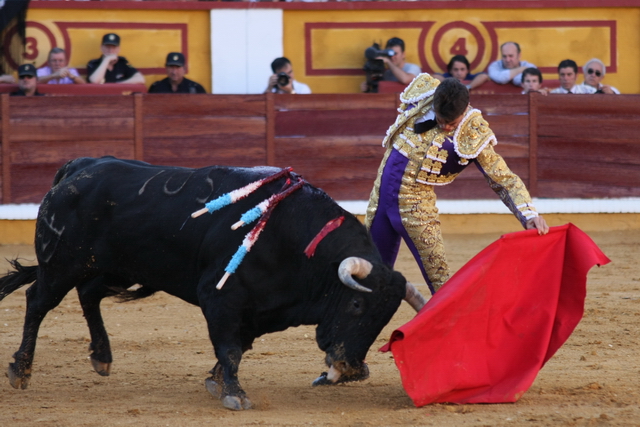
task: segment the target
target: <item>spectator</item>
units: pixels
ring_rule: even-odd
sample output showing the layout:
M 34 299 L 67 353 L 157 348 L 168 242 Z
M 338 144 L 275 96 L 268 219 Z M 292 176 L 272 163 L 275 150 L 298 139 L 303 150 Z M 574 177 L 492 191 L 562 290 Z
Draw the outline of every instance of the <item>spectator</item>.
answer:
M 0 83 L 5 84 L 14 84 L 15 82 L 15 78 L 11 75 L 7 74 L 3 74 L 1 75 L 0 76 Z
M 141 73 L 131 66 L 125 58 L 118 55 L 120 51 L 120 37 L 116 34 L 110 33 L 103 36 L 101 47 L 102 54 L 101 58 L 92 60 L 87 64 L 88 82 L 97 84 L 108 83 L 141 84 L 145 83 L 144 77 Z
M 271 92 L 275 93 L 300 94 L 311 94 L 311 89 L 306 84 L 296 81 L 294 77 L 294 73 L 291 62 L 285 57 L 278 57 L 271 64 L 271 68 L 273 73 L 268 80 L 268 85 L 264 92 L 265 93 Z
M 22 64 L 18 69 L 18 74 L 19 78 L 18 83 L 19 90 L 10 94 L 12 96 L 40 96 L 44 95 L 37 91 L 37 80 L 36 75 L 37 75 L 35 66 L 32 64 Z
M 49 52 L 48 59 L 48 65 L 37 70 L 38 83 L 55 84 L 85 84 L 86 82 L 79 74 L 75 68 L 67 68 L 67 62 L 66 53 L 63 48 L 55 47 Z
M 185 62 L 185 58 L 182 53 L 172 52 L 167 55 L 165 66 L 166 68 L 167 78 L 153 83 L 149 89 L 149 93 L 206 93 L 205 89 L 198 83 L 184 77 L 185 75 L 185 70 L 184 66 Z
M 524 70 L 522 74 L 522 85 L 523 89 L 522 94 L 527 94 L 531 92 L 538 92 L 543 95 L 547 95 L 549 91 L 545 88 L 542 88 L 541 85 L 543 80 L 541 72 L 536 68 L 531 67 Z
M 397 37 L 393 37 L 386 42 L 385 49 L 390 49 L 394 51 L 394 55 L 390 57 L 386 56 L 380 56 L 375 59 L 383 61 L 387 69 L 385 71 L 382 78 L 383 81 L 389 81 L 398 82 L 404 85 L 408 85 L 417 75 L 421 73 L 421 69 L 418 65 L 405 62 L 405 44 L 403 40 Z M 360 88 L 362 92 L 368 92 L 369 88 L 366 81 L 361 84 Z
M 612 94 L 620 94 L 619 90 L 614 87 L 607 85 L 603 85 L 601 82 L 606 73 L 606 68 L 603 62 L 597 58 L 593 58 L 584 65 L 583 70 L 585 78 L 583 85 L 592 87 L 596 89 L 595 93 Z
M 422 72 L 419 66 L 415 64 L 405 62 L 405 44 L 403 40 L 397 37 L 393 37 L 386 42 L 386 49 L 390 49 L 394 51 L 395 55 L 391 57 L 379 57 L 385 64 L 387 68 L 382 79 L 385 81 L 396 81 L 401 83 L 407 85 L 418 75 Z
M 535 68 L 535 65 L 520 59 L 521 51 L 519 44 L 514 42 L 506 42 L 500 47 L 502 59 L 495 61 L 489 65 L 488 72 L 490 79 L 499 84 L 505 84 L 511 82 L 516 86 L 520 86 L 522 82 L 522 72 L 527 68 L 531 67 Z
M 466 57 L 462 55 L 455 55 L 449 62 L 447 66 L 447 73 L 441 74 L 435 74 L 432 76 L 441 81 L 442 81 L 446 78 L 453 77 L 462 83 L 470 90 L 476 88 L 489 80 L 489 76 L 483 72 L 475 74 L 470 74 L 470 64 Z
M 559 80 L 562 87 L 554 89 L 549 93 L 560 94 L 592 94 L 596 92 L 596 89 L 590 86 L 582 85 L 576 85 L 578 67 L 574 60 L 567 59 L 560 62 L 558 68 Z

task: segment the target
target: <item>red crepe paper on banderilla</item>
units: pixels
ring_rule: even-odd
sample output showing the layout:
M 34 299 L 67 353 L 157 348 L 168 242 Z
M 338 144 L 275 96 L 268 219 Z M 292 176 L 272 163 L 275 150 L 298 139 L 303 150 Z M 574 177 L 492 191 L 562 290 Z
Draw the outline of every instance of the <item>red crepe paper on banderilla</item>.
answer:
M 494 403 L 515 402 L 529 389 L 539 371 L 568 338 L 582 318 L 586 293 L 586 275 L 592 266 L 606 264 L 610 261 L 587 235 L 572 224 L 552 228 L 547 235 L 539 236 L 535 229 L 505 235 L 482 251 L 457 272 L 429 301 L 414 319 L 393 332 L 390 341 L 381 351 L 392 350 L 405 389 L 417 407 L 432 403 Z

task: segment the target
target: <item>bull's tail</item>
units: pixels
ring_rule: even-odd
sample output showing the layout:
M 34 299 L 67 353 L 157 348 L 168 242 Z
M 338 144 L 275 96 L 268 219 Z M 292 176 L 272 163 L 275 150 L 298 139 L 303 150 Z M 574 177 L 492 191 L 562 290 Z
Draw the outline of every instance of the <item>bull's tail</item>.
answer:
M 32 266 L 23 266 L 15 259 L 9 262 L 15 271 L 12 271 L 0 279 L 0 301 L 13 292 L 23 286 L 36 281 L 38 265 Z

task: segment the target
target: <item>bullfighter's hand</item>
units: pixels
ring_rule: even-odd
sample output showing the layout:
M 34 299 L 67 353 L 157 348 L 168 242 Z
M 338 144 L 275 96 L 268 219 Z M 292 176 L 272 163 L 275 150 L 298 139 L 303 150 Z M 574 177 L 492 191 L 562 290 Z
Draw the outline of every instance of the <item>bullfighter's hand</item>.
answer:
M 526 229 L 532 229 L 534 228 L 538 230 L 538 234 L 541 235 L 547 234 L 549 230 L 549 227 L 546 222 L 542 216 L 538 216 L 528 220 L 526 224 Z

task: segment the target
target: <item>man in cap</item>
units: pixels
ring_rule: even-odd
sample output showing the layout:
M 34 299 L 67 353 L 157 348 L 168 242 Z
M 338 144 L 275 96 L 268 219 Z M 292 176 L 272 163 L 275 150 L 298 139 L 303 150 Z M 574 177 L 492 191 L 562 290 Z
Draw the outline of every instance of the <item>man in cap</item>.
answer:
M 145 80 L 142 74 L 128 63 L 127 59 L 118 55 L 120 51 L 120 37 L 114 33 L 108 33 L 103 36 L 101 48 L 102 57 L 88 62 L 87 67 L 88 81 L 95 84 L 110 83 L 144 84 Z
M 37 83 L 36 74 L 37 74 L 35 66 L 32 64 L 22 64 L 18 69 L 19 82 L 18 80 L 19 91 L 11 93 L 11 96 L 40 96 L 44 95 L 38 92 L 37 91 Z
M 183 54 L 178 52 L 172 52 L 167 55 L 166 62 L 166 68 L 167 78 L 153 83 L 150 87 L 148 93 L 206 93 L 205 89 L 198 83 L 184 77 L 186 72 L 184 67 L 185 63 L 185 59 Z

